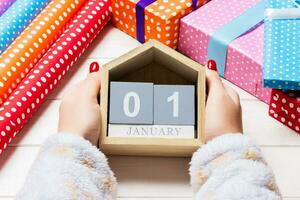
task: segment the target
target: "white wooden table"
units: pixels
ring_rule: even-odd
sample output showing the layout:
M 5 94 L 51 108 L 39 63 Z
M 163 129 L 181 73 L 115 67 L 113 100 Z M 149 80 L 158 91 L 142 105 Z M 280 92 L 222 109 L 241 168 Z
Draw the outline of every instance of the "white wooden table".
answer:
M 34 116 L 8 147 L 0 158 L 0 200 L 12 200 L 24 181 L 27 173 L 38 152 L 41 145 L 48 136 L 56 133 L 58 118 L 58 110 L 63 94 L 72 86 L 87 75 L 90 62 L 95 61 L 103 64 L 113 59 L 138 46 L 138 42 L 110 25 L 107 26 L 82 57 L 61 82 L 57 89 L 51 95 Z M 233 87 L 240 93 L 242 103 L 245 132 L 257 140 L 267 160 L 274 171 L 280 188 L 285 200 L 300 200 L 300 136 L 268 116 L 267 112 L 268 106 L 242 90 L 234 86 Z M 109 162 L 119 181 L 118 192 L 119 199 L 126 200 L 149 199 L 154 200 L 161 199 L 165 200 L 172 199 L 184 200 L 191 199 L 192 192 L 189 186 L 188 167 L 189 159 L 181 158 L 154 158 L 132 157 L 110 157 Z

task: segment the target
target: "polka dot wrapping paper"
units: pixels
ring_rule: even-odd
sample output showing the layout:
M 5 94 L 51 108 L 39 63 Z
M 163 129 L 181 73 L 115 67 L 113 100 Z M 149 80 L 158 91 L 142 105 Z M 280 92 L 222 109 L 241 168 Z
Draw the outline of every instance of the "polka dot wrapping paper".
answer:
M 11 43 L 28 25 L 40 12 L 48 3 L 51 0 L 42 0 L 38 1 L 34 0 L 17 0 L 0 18 L 0 55 Z
M 178 50 L 202 65 L 206 65 L 208 54 L 208 46 L 211 35 L 231 21 L 258 3 L 260 0 L 253 0 L 243 1 L 243 3 L 238 3 L 237 0 L 214 0 L 209 2 L 205 5 L 181 19 Z M 263 40 L 264 30 L 264 24 L 259 24 L 235 40 L 229 44 L 227 51 L 226 67 L 225 72 L 225 78 L 261 100 L 267 103 L 270 101 L 271 89 L 263 88 L 262 79 L 263 49 L 264 44 Z
M 7 146 L 34 112 L 41 104 L 45 100 L 47 96 L 55 87 L 89 45 L 111 18 L 111 5 L 109 0 L 88 0 L 82 8 L 70 22 L 63 33 L 44 55 L 38 63 L 33 68 L 27 76 L 22 81 L 16 89 L 10 96 L 0 109 L 0 152 L 2 152 Z
M 272 92 L 272 96 L 270 104 L 269 114 L 274 118 L 280 122 L 293 129 L 300 134 L 300 92 L 298 91 L 288 91 L 284 92 L 280 90 L 275 90 L 275 88 Z
M 86 0 L 52 0 L 42 11 L 29 25 L 0 56 L 0 104 L 2 104 L 7 97 L 30 70 L 60 34 L 66 24 L 74 15 Z
M 287 90 L 300 90 L 300 19 L 273 19 L 265 18 L 265 41 L 266 49 L 265 47 L 264 77 L 264 86 L 272 88 L 282 89 Z M 287 8 L 297 8 L 294 0 L 266 0 L 266 7 L 274 9 Z
M 0 0 L 0 16 L 16 1 L 14 0 Z
M 193 0 L 156 0 L 145 8 L 144 13 L 144 32 L 144 37 L 145 41 L 149 41 L 150 39 L 154 39 L 163 43 L 173 48 L 177 47 L 179 31 L 179 20 L 184 16 L 193 11 Z M 124 32 L 137 39 L 137 25 L 136 6 L 141 0 L 112 0 L 112 4 L 113 20 L 115 26 Z M 209 0 L 198 0 L 196 6 L 200 6 L 206 3 Z

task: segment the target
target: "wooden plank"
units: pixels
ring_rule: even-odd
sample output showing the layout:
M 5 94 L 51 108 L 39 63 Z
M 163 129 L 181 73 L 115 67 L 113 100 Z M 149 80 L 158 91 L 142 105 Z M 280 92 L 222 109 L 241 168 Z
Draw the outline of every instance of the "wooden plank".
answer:
M 113 27 L 113 25 L 109 24 L 108 26 L 104 28 L 100 35 L 96 38 L 92 44 L 90 45 L 89 50 L 82 55 L 81 58 L 114 58 L 120 56 L 133 49 L 139 46 L 140 44 L 139 42 L 125 33 Z
M 287 197 L 300 197 L 300 186 L 299 181 L 300 175 L 299 171 L 300 167 L 300 148 L 286 147 L 287 148 L 280 147 L 282 148 L 274 147 L 262 148 L 262 150 L 266 160 L 273 170 L 279 187 L 283 195 Z
M 59 100 L 60 101 L 46 100 L 42 105 L 28 122 L 12 141 L 12 143 L 8 145 L 11 146 L 21 145 L 25 146 L 40 145 L 51 135 L 55 133 L 57 133 L 57 129 L 59 114 L 59 106 L 61 101 Z
M 21 187 L 32 164 L 39 151 L 39 147 L 8 147 L 3 153 L 0 157 L 0 186 L 1 184 L 0 191 L 0 196 L 10 197 L 11 196 L 15 196 L 17 192 Z
M 115 173 L 119 182 L 118 192 L 118 196 L 131 197 L 129 196 L 138 197 L 153 197 L 157 196 L 162 197 L 182 197 L 191 196 L 192 191 L 189 185 L 188 166 L 190 159 L 186 158 L 154 158 L 132 157 L 111 157 L 109 160 L 111 167 Z
M 118 194 L 119 197 L 153 197 L 186 198 L 191 196 L 192 192 L 189 184 L 188 167 L 189 159 L 185 158 L 154 158 L 132 157 L 110 157 L 109 162 L 119 181 Z M 9 147 L 0 158 L 0 167 L 1 171 L 0 176 L 0 196 L 5 197 L 13 197 L 21 187 L 32 164 L 38 152 L 39 147 Z M 264 147 L 262 150 L 269 164 L 274 171 L 277 181 L 282 193 L 286 197 L 300 197 L 300 184 L 297 183 L 300 178 L 299 168 L 300 166 L 300 147 Z
M 295 145 L 300 146 L 300 138 L 298 134 L 294 131 L 283 125 L 272 118 L 268 114 L 268 106 L 264 103 L 259 101 L 251 100 L 243 100 L 241 101 L 243 112 L 243 116 L 244 132 L 252 137 L 257 141 L 259 145 L 266 146 L 291 146 Z
M 115 172 L 120 182 L 119 187 L 119 196 L 141 196 L 162 196 L 167 197 L 171 195 L 174 197 L 184 197 L 191 196 L 191 191 L 189 185 L 189 178 L 187 174 L 189 159 L 176 159 L 144 158 L 112 157 L 114 158 L 110 158 L 110 163 L 112 168 Z M 262 150 L 269 164 L 274 171 L 278 185 L 282 193 L 286 197 L 300 197 L 300 186 L 298 183 L 300 176 L 299 170 L 300 164 L 300 159 L 299 155 L 300 151 L 300 147 L 263 147 Z M 176 196 L 174 192 L 174 191 L 176 191 Z

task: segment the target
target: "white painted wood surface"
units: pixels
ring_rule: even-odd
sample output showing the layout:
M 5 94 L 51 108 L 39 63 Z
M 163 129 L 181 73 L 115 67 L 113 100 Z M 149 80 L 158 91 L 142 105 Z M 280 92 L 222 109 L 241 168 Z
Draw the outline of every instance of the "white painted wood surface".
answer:
M 38 152 L 40 146 L 49 135 L 55 134 L 58 120 L 58 111 L 62 96 L 67 90 L 87 75 L 90 62 L 97 61 L 103 64 L 139 45 L 139 43 L 125 34 L 109 25 L 96 40 L 78 62 L 61 82 L 56 90 L 50 95 L 48 99 L 19 134 L 0 158 L 0 200 L 12 200 L 24 181 L 27 173 Z M 225 81 L 224 82 L 230 85 L 240 93 L 242 102 L 245 132 L 255 138 L 261 147 L 266 159 L 274 171 L 277 181 L 285 200 L 300 200 L 300 136 L 294 132 L 271 118 L 267 114 L 268 106 L 257 100 L 249 94 Z M 131 157 L 110 157 L 109 162 L 119 181 L 118 194 L 120 200 L 137 200 L 144 199 L 159 200 L 157 199 L 169 200 L 173 199 L 180 200 L 184 200 L 191 199 L 192 192 L 189 186 L 188 167 L 189 159 L 183 158 L 153 158 Z

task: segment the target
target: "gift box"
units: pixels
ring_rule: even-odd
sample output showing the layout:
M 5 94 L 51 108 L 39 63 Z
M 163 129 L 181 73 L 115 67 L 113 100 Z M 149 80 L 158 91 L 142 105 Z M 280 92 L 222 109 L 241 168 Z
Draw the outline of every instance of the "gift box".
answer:
M 288 1 L 276 0 L 266 0 L 266 7 L 265 32 L 265 43 L 266 47 L 264 53 L 264 71 L 263 76 L 264 82 L 264 86 L 272 88 L 288 90 L 300 90 L 300 25 L 300 4 L 292 0 Z
M 297 92 L 293 91 L 289 91 L 273 90 L 272 93 L 272 97 L 270 103 L 269 114 L 274 118 L 280 122 L 293 129 L 300 134 L 300 93 L 298 90 Z
M 142 43 L 151 39 L 155 39 L 169 46 L 169 47 L 176 48 L 177 46 L 179 30 L 179 22 L 180 18 L 191 12 L 199 6 L 207 2 L 209 0 L 174 0 L 170 1 L 162 0 L 125 0 L 121 1 L 117 0 L 112 0 L 113 21 L 116 27 L 125 32 L 131 36 L 138 39 Z
M 254 0 L 244 1 L 238 4 L 236 0 L 215 0 L 208 3 L 197 10 L 181 19 L 179 41 L 178 47 L 179 51 L 193 59 L 199 63 L 204 65 L 210 59 L 217 60 L 218 70 L 221 76 L 255 96 L 264 102 L 269 103 L 271 89 L 263 88 L 262 77 L 263 51 L 263 43 L 264 25 L 262 22 L 264 18 L 264 5 L 263 1 Z

